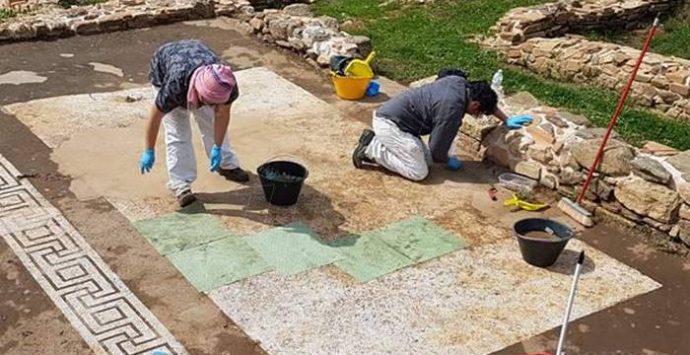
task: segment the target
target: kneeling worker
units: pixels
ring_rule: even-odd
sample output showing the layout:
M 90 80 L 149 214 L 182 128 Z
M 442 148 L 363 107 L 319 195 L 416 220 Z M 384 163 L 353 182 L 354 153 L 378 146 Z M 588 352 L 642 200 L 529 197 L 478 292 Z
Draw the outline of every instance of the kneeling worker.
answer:
M 360 169 L 366 164 L 377 164 L 406 178 L 415 181 L 424 180 L 428 175 L 431 163 L 447 164 L 450 170 L 459 170 L 463 163 L 455 156 L 449 156 L 449 151 L 463 120 L 463 116 L 467 113 L 476 117 L 482 114 L 493 115 L 502 121 L 510 129 L 518 129 L 530 123 L 533 119 L 527 115 L 508 117 L 497 107 L 497 95 L 486 81 L 468 82 L 464 76 L 452 71 L 445 76 L 441 74 L 435 82 L 408 91 L 390 100 L 374 113 L 373 122 L 373 130 L 365 130 L 360 137 L 358 145 L 353 153 L 353 164 Z M 420 138 L 429 134 L 429 147 Z

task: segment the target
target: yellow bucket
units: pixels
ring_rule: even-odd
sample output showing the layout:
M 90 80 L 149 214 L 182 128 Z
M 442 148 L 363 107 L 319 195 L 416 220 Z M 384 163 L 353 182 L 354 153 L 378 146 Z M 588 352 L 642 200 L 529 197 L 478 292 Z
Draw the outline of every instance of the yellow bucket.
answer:
M 348 77 L 340 76 L 332 72 L 332 80 L 337 96 L 343 99 L 350 100 L 358 100 L 365 96 L 368 86 L 372 79 L 369 77 Z

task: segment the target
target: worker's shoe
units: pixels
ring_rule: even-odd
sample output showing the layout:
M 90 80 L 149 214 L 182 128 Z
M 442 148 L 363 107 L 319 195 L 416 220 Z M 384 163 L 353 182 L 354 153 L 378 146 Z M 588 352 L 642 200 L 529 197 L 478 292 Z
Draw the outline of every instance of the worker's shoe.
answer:
M 249 182 L 249 174 L 240 168 L 239 167 L 234 169 L 219 169 L 218 174 L 224 177 L 228 180 L 240 183 Z
M 353 152 L 352 159 L 353 163 L 356 168 L 361 169 L 365 163 L 373 164 L 375 162 L 368 158 L 365 153 L 368 146 L 376 135 L 371 129 L 365 129 L 360 136 L 359 141 L 357 146 Z
M 187 207 L 188 206 L 194 203 L 197 199 L 195 195 L 193 194 L 191 190 L 186 190 L 177 196 L 177 198 L 178 202 L 181 208 Z

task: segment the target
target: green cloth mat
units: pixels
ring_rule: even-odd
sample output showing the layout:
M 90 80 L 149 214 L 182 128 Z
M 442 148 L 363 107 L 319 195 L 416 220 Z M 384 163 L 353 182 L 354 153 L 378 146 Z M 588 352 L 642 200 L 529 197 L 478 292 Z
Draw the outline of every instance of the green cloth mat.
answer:
M 410 265 L 432 259 L 464 247 L 465 243 L 459 238 L 422 217 L 415 217 L 410 219 L 395 223 L 380 229 L 364 233 L 358 238 L 353 236 L 331 244 L 339 249 L 344 258 L 334 264 L 360 282 L 366 282 Z
M 344 257 L 343 259 L 335 262 L 334 265 L 353 277 L 360 282 L 366 282 L 408 266 L 414 263 L 411 259 L 400 253 L 386 244 L 379 238 L 365 236 L 361 237 L 351 236 L 333 243 Z
M 135 222 L 134 226 L 155 248 L 160 254 L 164 255 L 209 243 L 209 242 L 228 237 L 231 234 L 224 227 L 219 219 L 211 215 L 203 213 L 195 213 L 191 214 L 179 213 L 174 213 L 159 217 Z
M 297 223 L 272 229 L 244 238 L 260 255 L 263 259 L 280 273 L 284 275 L 292 275 L 331 263 L 341 258 L 337 250 L 319 241 L 318 237 L 306 226 L 302 224 Z
M 415 262 L 423 262 L 443 255 L 464 247 L 466 243 L 455 235 L 443 229 L 427 219 L 420 217 L 413 217 L 413 218 L 392 224 L 381 229 L 368 234 L 368 236 L 377 237 L 382 239 L 387 244 L 397 251 L 406 256 Z
M 202 292 L 206 292 L 221 286 L 229 284 L 270 270 L 270 266 L 242 239 L 230 236 L 204 245 L 169 254 L 167 257 L 174 265 L 196 289 Z

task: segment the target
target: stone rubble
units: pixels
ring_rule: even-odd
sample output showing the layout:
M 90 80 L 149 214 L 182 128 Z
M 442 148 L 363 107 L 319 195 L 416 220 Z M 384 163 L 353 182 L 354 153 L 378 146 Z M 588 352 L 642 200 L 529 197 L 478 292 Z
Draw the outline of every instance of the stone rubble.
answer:
M 266 42 L 273 43 L 281 47 L 303 54 L 323 67 L 328 66 L 332 56 L 341 55 L 360 57 L 366 57 L 371 51 L 371 43 L 369 37 L 359 36 L 352 36 L 339 30 L 338 20 L 328 17 L 312 17 L 310 7 L 305 4 L 292 4 L 280 10 L 265 10 L 255 15 L 249 22 L 255 35 Z

